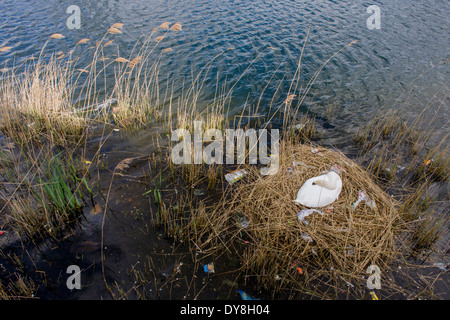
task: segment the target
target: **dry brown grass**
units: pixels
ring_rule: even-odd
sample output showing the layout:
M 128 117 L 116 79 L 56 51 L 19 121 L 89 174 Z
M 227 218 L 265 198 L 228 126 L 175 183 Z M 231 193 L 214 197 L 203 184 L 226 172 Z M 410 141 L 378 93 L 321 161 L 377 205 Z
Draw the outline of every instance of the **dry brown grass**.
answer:
M 375 264 L 382 268 L 397 255 L 395 236 L 400 229 L 401 223 L 397 203 L 378 186 L 366 171 L 342 154 L 321 148 L 320 154 L 312 154 L 312 145 L 296 144 L 284 141 L 281 146 L 280 167 L 276 175 L 268 176 L 261 176 L 256 166 L 248 166 L 244 168 L 249 172 L 244 181 L 234 184 L 214 210 L 198 210 L 190 225 L 191 239 L 195 239 L 195 246 L 206 251 L 221 248 L 239 254 L 243 272 L 250 276 L 256 277 L 261 286 L 272 289 L 292 288 L 304 292 L 310 292 L 316 284 L 324 279 L 337 279 L 365 285 L 365 280 L 361 278 L 369 265 Z M 309 224 L 300 223 L 296 214 L 305 207 L 293 203 L 298 190 L 307 179 L 318 175 L 336 164 L 342 167 L 343 188 L 338 200 L 328 207 L 322 208 L 324 215 L 313 214 L 307 218 Z M 373 210 L 362 201 L 354 210 L 351 206 L 357 199 L 359 190 L 364 190 L 369 197 L 375 201 L 376 206 Z M 290 266 L 294 263 L 303 270 L 302 281 Z M 309 242 L 301 238 L 305 232 L 314 240 Z M 247 227 L 242 227 L 239 223 L 243 218 L 250 223 Z M 293 161 L 300 161 L 307 166 L 297 165 L 293 167 Z M 202 229 L 197 227 L 200 219 L 202 223 Z M 341 286 L 342 291 L 348 287 Z

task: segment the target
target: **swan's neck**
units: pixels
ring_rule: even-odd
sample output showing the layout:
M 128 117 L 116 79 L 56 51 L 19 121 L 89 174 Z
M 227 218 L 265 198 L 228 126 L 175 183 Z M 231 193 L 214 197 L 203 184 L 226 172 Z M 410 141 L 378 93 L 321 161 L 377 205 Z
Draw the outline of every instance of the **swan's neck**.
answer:
M 332 175 L 327 175 L 324 179 L 315 181 L 314 184 L 324 188 L 332 190 L 336 189 L 337 185 L 337 180 L 336 176 Z

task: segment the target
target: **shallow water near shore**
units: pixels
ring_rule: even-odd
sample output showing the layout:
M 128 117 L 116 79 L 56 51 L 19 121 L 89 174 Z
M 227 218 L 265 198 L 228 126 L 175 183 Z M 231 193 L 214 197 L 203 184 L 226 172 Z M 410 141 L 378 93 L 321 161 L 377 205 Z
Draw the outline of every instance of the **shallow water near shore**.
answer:
M 359 41 L 334 58 L 321 72 L 302 106 L 302 111 L 315 116 L 321 145 L 342 151 L 350 157 L 356 157 L 358 150 L 352 142 L 352 135 L 378 112 L 399 107 L 405 101 L 409 102 L 406 117 L 412 118 L 421 113 L 425 105 L 430 105 L 429 112 L 438 114 L 435 136 L 442 136 L 449 132 L 448 116 L 450 111 L 448 79 L 450 74 L 447 49 L 449 3 L 445 1 L 418 2 L 399 1 L 394 3 L 383 1 L 379 4 L 383 14 L 381 30 L 369 30 L 366 25 L 368 2 L 305 1 L 251 2 L 246 3 L 202 1 L 133 1 L 129 2 L 89 1 L 80 5 L 82 12 L 82 29 L 69 31 L 66 26 L 66 4 L 59 1 L 3 1 L 0 18 L 0 45 L 13 47 L 10 53 L 0 53 L 0 67 L 9 67 L 39 53 L 43 42 L 54 32 L 63 33 L 66 39 L 49 43 L 48 50 L 66 51 L 82 38 L 100 38 L 113 23 L 124 22 L 123 34 L 113 37 L 119 48 L 110 47 L 110 57 L 127 56 L 140 36 L 166 21 L 183 23 L 183 31 L 166 38 L 162 48 L 174 48 L 161 62 L 159 81 L 163 84 L 174 82 L 174 98 L 183 92 L 183 81 L 189 82 L 195 74 L 211 61 L 211 67 L 199 99 L 199 104 L 206 105 L 214 101 L 218 82 L 234 85 L 229 111 L 230 116 L 238 114 L 248 105 L 254 105 L 261 98 L 261 114 L 270 113 L 270 101 L 274 98 L 276 107 L 284 100 L 295 72 L 302 47 L 310 30 L 302 61 L 301 78 L 305 84 L 325 60 L 354 39 Z M 105 285 L 105 278 L 117 297 L 159 299 L 240 299 L 236 289 L 244 289 L 252 295 L 272 299 L 271 293 L 254 291 L 252 281 L 235 270 L 240 267 L 231 254 L 218 257 L 204 257 L 186 244 L 174 244 L 161 230 L 152 226 L 152 213 L 157 210 L 151 195 L 147 194 L 160 170 L 156 162 L 152 168 L 151 156 L 167 143 L 165 134 L 156 126 L 130 134 L 120 130 L 109 137 L 99 153 L 103 168 L 93 173 L 89 182 L 99 187 L 92 200 L 86 200 L 82 221 L 74 233 L 60 242 L 46 241 L 37 246 L 13 242 L 14 251 L 22 260 L 24 267 L 34 278 L 43 277 L 47 286 L 39 289 L 35 296 L 50 299 L 107 299 L 111 297 Z M 82 270 L 82 290 L 70 291 L 65 285 L 67 266 L 77 264 Z M 111 173 L 120 161 L 130 157 L 138 157 L 123 175 L 115 176 L 112 191 L 107 194 Z M 101 231 L 103 213 L 92 214 L 95 202 L 103 209 L 107 195 L 109 199 L 102 248 Z M 436 284 L 439 297 L 448 299 L 448 274 Z M 100 137 L 94 137 L 89 141 L 86 157 L 94 156 Z M 427 265 L 420 271 L 431 277 L 442 271 L 438 268 Z M 215 260 L 215 274 L 204 273 L 203 264 Z M 88 63 L 89 57 L 79 60 L 80 67 Z M 101 251 L 105 257 L 105 270 L 102 272 Z M 5 259 L 4 267 L 12 266 L 12 260 Z M 200 189 L 198 197 L 206 197 Z M 444 239 L 442 246 L 448 245 L 448 239 Z M 217 58 L 213 57 L 232 47 Z

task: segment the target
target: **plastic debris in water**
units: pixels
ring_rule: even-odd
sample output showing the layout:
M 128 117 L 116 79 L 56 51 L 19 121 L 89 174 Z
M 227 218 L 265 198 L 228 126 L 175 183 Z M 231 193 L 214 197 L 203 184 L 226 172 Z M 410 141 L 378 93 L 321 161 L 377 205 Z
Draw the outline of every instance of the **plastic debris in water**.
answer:
M 303 166 L 308 168 L 309 166 L 307 165 L 301 161 L 293 161 L 292 166 Z
M 313 242 L 313 239 L 306 233 L 302 233 L 301 236 L 302 239 L 308 242 Z
M 243 291 L 241 290 L 237 290 L 237 291 L 240 295 L 243 301 L 244 300 L 258 300 L 260 299 L 254 298 L 252 297 Z
M 203 266 L 205 274 L 206 273 L 213 273 L 215 272 L 214 267 L 214 263 L 212 262 L 208 264 L 206 264 Z
M 297 216 L 299 221 L 304 223 L 309 224 L 306 220 L 304 220 L 305 218 L 315 212 L 316 212 L 322 215 L 324 214 L 321 210 L 311 209 L 304 209 L 299 212 L 298 212 Z
M 348 286 L 353 288 L 355 286 L 353 284 L 347 281 L 345 281 Z
M 248 172 L 244 169 L 240 169 L 229 173 L 225 175 L 225 178 L 230 185 L 236 182 L 244 177 L 247 173 Z
M 372 300 L 379 300 L 379 299 L 375 293 L 376 292 L 370 291 L 370 294 L 372 298 Z
M 373 209 L 377 206 L 376 205 L 375 202 L 367 197 L 366 193 L 362 190 L 358 192 L 358 198 L 356 202 L 352 204 L 352 208 L 354 209 L 358 206 L 361 201 L 365 201 L 368 206 Z

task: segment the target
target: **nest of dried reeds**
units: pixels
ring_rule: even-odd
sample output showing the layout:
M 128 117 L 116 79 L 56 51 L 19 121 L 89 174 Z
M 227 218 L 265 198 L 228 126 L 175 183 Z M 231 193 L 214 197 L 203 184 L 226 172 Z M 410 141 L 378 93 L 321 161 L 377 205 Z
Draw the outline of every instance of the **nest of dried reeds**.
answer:
M 276 175 L 262 176 L 256 166 L 245 167 L 248 174 L 244 180 L 231 185 L 230 194 L 209 218 L 209 230 L 205 228 L 205 233 L 209 233 L 208 239 L 204 244 L 212 243 L 233 247 L 240 256 L 242 267 L 248 275 L 254 275 L 264 287 L 277 288 L 285 288 L 299 285 L 305 288 L 323 278 L 342 278 L 348 283 L 360 282 L 368 267 L 374 264 L 382 268 L 396 255 L 395 237 L 400 221 L 396 202 L 378 186 L 367 172 L 340 152 L 319 148 L 317 153 L 312 153 L 314 146 L 289 142 L 283 142 L 280 147 L 280 166 Z M 343 186 L 338 200 L 326 207 L 320 208 L 324 214 L 313 214 L 307 217 L 307 223 L 298 221 L 297 213 L 306 207 L 293 202 L 299 189 L 306 180 L 329 170 L 332 166 L 340 167 Z M 352 204 L 356 202 L 361 189 L 376 203 L 375 208 L 362 201 L 353 209 Z

